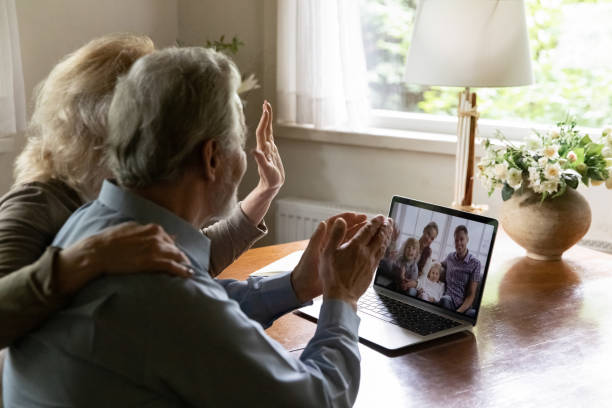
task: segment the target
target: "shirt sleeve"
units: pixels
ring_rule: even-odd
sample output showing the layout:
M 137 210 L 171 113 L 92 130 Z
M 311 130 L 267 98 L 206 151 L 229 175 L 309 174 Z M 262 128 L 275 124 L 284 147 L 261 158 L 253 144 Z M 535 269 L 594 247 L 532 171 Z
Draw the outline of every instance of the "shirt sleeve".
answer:
M 56 193 L 43 186 L 25 185 L 12 190 L 0 199 L 0 348 L 6 346 L 39 325 L 52 313 L 64 305 L 67 299 L 57 294 L 53 265 L 58 249 L 49 247 L 54 235 L 78 204 L 74 198 L 66 194 Z
M 475 258 L 474 259 L 475 263 L 474 261 L 475 266 L 473 271 L 472 274 L 472 281 L 478 283 L 481 281 L 481 276 L 480 272 L 481 268 L 481 264 L 479 260 Z
M 300 304 L 291 283 L 291 273 L 286 273 L 281 275 L 272 277 L 250 277 L 245 281 L 226 279 L 218 279 L 216 280 L 226 291 L 229 298 L 234 300 L 239 304 L 242 311 L 250 318 L 260 323 L 264 328 L 268 328 L 276 319 L 289 312 L 305 305 L 306 304 Z
M 409 279 L 412 280 L 418 280 L 419 275 L 418 272 L 418 267 L 416 263 L 414 262 L 413 261 L 410 265 L 410 274 Z
M 214 277 L 220 273 L 244 252 L 248 249 L 258 240 L 267 234 L 267 228 L 264 221 L 255 227 L 242 210 L 239 203 L 234 209 L 228 218 L 219 221 L 204 229 L 203 232 L 211 241 L 211 252 L 209 273 Z
M 424 288 L 424 279 L 426 279 L 426 277 L 427 276 L 423 275 L 417 279 L 417 285 L 416 289 L 418 290 Z
M 444 283 L 440 282 L 437 282 L 440 284 L 436 286 L 436 293 L 434 297 L 435 301 L 438 302 L 439 302 L 444 292 L 444 287 L 445 287 Z
M 248 318 L 235 303 L 218 293 L 211 287 L 194 286 L 191 293 L 182 295 L 176 306 L 180 304 L 181 316 L 177 319 L 175 307 L 156 308 L 155 320 L 164 324 L 153 325 L 149 338 L 151 342 L 148 372 L 153 387 L 173 390 L 188 406 L 253 406 L 256 399 L 257 406 L 326 407 L 351 407 L 356 398 L 360 377 L 360 357 L 357 343 L 359 318 L 349 304 L 336 300 L 327 300 L 323 303 L 316 332 L 298 360 L 264 332 L 262 327 Z
M 23 267 L 12 273 L 0 278 L 0 338 L 0 348 L 6 347 L 19 338 L 42 323 L 48 316 L 62 307 L 67 302 L 68 298 L 64 296 L 60 296 L 55 289 L 55 282 L 53 270 L 54 259 L 60 248 L 49 247 L 38 260 L 31 264 Z

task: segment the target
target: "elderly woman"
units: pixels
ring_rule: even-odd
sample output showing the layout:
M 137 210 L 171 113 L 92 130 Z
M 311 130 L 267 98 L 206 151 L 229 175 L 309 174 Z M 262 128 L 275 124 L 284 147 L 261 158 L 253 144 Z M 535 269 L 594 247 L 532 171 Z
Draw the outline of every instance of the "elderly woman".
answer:
M 110 175 L 104 159 L 107 113 L 117 78 L 126 72 L 138 58 L 154 51 L 153 43 L 148 37 L 119 34 L 106 36 L 92 41 L 68 56 L 53 69 L 38 91 L 35 109 L 31 120 L 27 145 L 16 161 L 16 181 L 11 191 L 0 199 L 0 342 L 2 348 L 39 325 L 52 313 L 62 307 L 81 287 L 102 274 L 118 274 L 137 271 L 157 270 L 185 277 L 191 274 L 188 258 L 175 246 L 172 238 L 157 225 L 122 224 L 85 239 L 63 250 L 49 246 L 61 226 L 76 209 L 97 195 L 103 180 Z M 284 182 L 284 172 L 278 151 L 272 142 L 261 142 L 272 133 L 272 108 L 266 102 L 257 132 L 258 147 L 254 152 L 260 175 L 260 183 L 227 217 L 202 231 L 212 240 L 214 256 L 211 260 L 211 274 L 217 274 L 267 231 L 263 221 L 271 202 Z M 235 245 L 232 252 L 223 243 L 229 240 Z

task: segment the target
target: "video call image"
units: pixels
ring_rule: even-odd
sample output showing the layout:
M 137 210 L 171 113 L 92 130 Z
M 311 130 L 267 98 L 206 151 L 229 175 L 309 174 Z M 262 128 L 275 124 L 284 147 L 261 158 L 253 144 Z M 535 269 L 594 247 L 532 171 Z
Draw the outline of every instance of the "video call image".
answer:
M 396 202 L 391 214 L 397 229 L 394 235 L 394 239 L 380 263 L 376 277 L 376 284 L 396 292 L 423 300 L 469 316 L 475 316 L 476 301 L 480 295 L 485 267 L 494 231 L 493 225 L 483 223 Z

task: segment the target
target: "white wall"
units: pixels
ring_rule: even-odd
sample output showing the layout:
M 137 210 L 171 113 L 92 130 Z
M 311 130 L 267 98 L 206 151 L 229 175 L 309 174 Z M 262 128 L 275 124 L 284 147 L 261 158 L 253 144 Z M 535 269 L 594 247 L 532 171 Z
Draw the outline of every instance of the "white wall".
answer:
M 51 1 L 29 0 L 17 0 L 16 4 L 26 95 L 28 103 L 28 114 L 31 113 L 33 89 L 62 57 L 95 37 L 112 32 L 131 32 L 149 35 L 157 46 L 165 46 L 173 44 L 178 36 L 177 0 L 57 0 Z M 12 163 L 17 153 L 22 149 L 24 141 L 23 134 L 16 137 L 16 152 L 0 154 L 0 195 L 7 191 L 12 183 Z
M 248 169 L 238 193 L 241 199 L 257 184 L 258 176 L 255 163 L 250 152 L 254 146 L 254 132 L 261 114 L 261 106 L 264 99 L 273 101 L 275 88 L 269 88 L 270 81 L 274 82 L 274 76 L 264 71 L 266 67 L 264 63 L 274 51 L 275 42 L 265 41 L 265 37 L 271 30 L 275 31 L 275 25 L 270 20 L 276 16 L 272 16 L 267 12 L 276 0 L 226 0 L 222 2 L 215 0 L 178 0 L 178 17 L 179 39 L 187 45 L 204 45 L 207 40 L 218 40 L 223 34 L 227 41 L 236 35 L 245 44 L 234 58 L 237 65 L 243 75 L 254 73 L 263 87 L 240 96 L 246 101 L 245 114 L 250 137 L 247 142 Z M 273 218 L 271 213 L 266 219 L 269 227 L 273 229 Z M 271 244 L 271 237 L 265 237 L 258 245 Z
M 221 2 L 214 0 L 178 0 L 178 17 L 179 39 L 187 45 L 205 45 L 207 40 L 217 40 L 224 35 L 227 42 L 236 35 L 244 44 L 239 50 L 237 55 L 233 57 L 243 76 L 254 73 L 260 82 L 264 81 L 263 73 L 265 52 L 264 39 L 264 29 L 266 18 L 263 0 L 225 0 Z M 261 88 L 240 96 L 246 101 L 245 113 L 249 134 L 247 145 L 248 166 L 249 170 L 241 186 L 239 193 L 242 197 L 255 186 L 258 179 L 256 171 L 256 165 L 250 153 L 254 145 L 254 132 L 261 114 L 261 108 L 264 98 L 270 99 L 274 94 L 266 92 Z

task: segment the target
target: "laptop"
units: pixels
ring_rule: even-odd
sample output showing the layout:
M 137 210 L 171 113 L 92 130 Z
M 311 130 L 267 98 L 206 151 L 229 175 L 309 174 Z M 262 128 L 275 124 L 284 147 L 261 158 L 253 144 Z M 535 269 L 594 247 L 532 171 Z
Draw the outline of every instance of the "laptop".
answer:
M 498 222 L 491 218 L 394 195 L 389 213 L 399 231 L 397 239 L 392 243 L 378 266 L 372 285 L 358 302 L 358 314 L 361 319 L 359 337 L 366 344 L 370 343 L 388 350 L 394 350 L 463 331 L 471 331 L 476 324 L 498 226 Z M 299 309 L 298 314 L 317 319 L 323 299 L 317 298 L 312 305 Z

